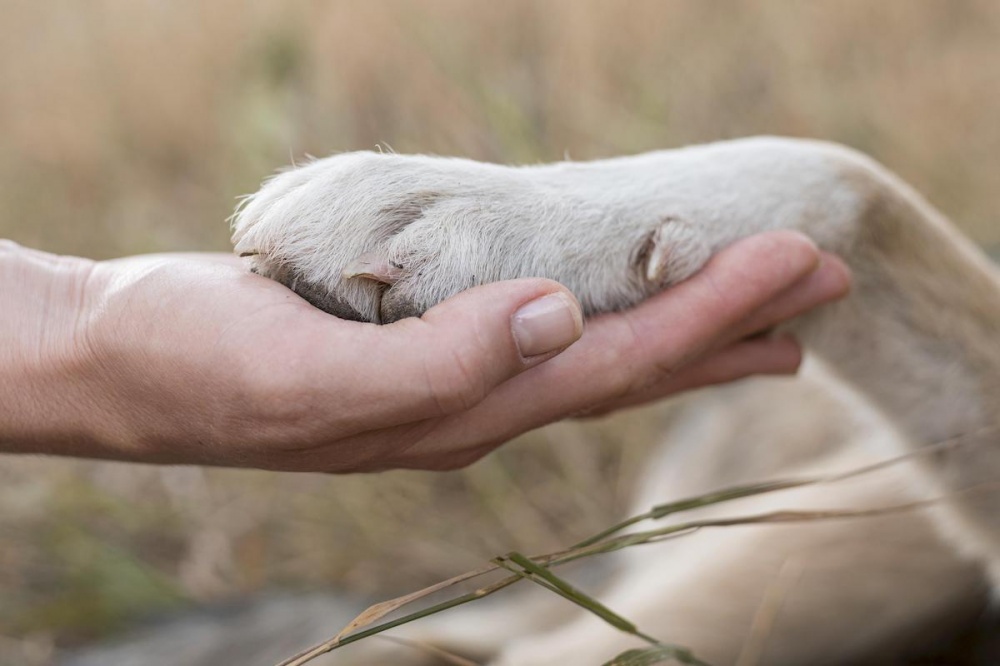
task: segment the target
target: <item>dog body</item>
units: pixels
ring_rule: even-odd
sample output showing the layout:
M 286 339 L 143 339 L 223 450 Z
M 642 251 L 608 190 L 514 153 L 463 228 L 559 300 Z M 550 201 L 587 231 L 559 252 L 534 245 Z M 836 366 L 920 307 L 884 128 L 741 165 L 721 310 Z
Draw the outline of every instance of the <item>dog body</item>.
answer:
M 828 397 L 815 400 L 841 416 L 804 438 L 807 427 L 795 428 L 796 440 L 745 436 L 755 417 L 777 428 L 804 404 L 771 387 L 757 400 L 727 393 L 734 404 L 754 404 L 752 409 L 716 405 L 689 419 L 652 467 L 638 503 L 642 509 L 670 498 L 764 477 L 843 469 L 954 438 L 960 446 L 917 458 L 916 466 L 858 482 L 850 492 L 820 485 L 744 503 L 751 512 L 781 508 L 866 508 L 944 495 L 951 497 L 933 516 L 902 516 L 820 525 L 727 528 L 699 541 L 697 536 L 625 556 L 624 574 L 606 598 L 610 606 L 653 635 L 693 647 L 714 663 L 819 664 L 901 654 L 899 646 L 965 612 L 981 582 L 979 568 L 1000 573 L 1000 504 L 988 486 L 999 479 L 1000 335 L 1000 277 L 987 259 L 912 189 L 868 158 L 836 145 L 764 137 L 602 161 L 513 168 L 445 158 L 354 153 L 319 160 L 271 179 L 234 217 L 234 243 L 255 271 L 283 282 L 314 304 L 340 317 L 383 323 L 418 314 L 464 288 L 501 279 L 536 276 L 559 280 L 575 293 L 588 314 L 625 308 L 692 275 L 715 251 L 749 234 L 780 228 L 798 229 L 846 260 L 856 277 L 853 295 L 787 325 L 828 369 L 815 372 Z M 544 635 L 505 641 L 497 663 L 522 666 L 609 658 L 631 643 L 593 618 L 581 618 Z M 786 587 L 783 620 L 762 631 L 774 588 Z M 767 660 L 744 662 L 748 649 Z
M 697 657 L 716 666 L 742 664 L 859 666 L 919 663 L 950 649 L 988 603 L 988 587 L 980 565 L 956 552 L 942 537 L 927 512 L 911 512 L 871 518 L 786 524 L 715 528 L 656 544 L 629 549 L 620 554 L 619 573 L 598 598 L 648 634 L 689 647 Z M 891 457 L 904 442 L 884 417 L 812 359 L 796 379 L 763 378 L 704 392 L 686 400 L 649 464 L 636 493 L 633 514 L 662 503 L 766 479 L 816 477 L 859 469 Z M 774 493 L 678 515 L 672 521 L 754 515 L 783 511 L 861 510 L 929 499 L 937 492 L 926 484 L 924 471 L 908 463 L 846 480 Z M 583 611 L 560 628 L 525 638 L 514 638 L 500 649 L 495 665 L 600 664 L 641 643 Z M 464 648 L 442 624 L 428 629 L 425 638 Z
M 790 327 L 814 353 L 882 409 L 912 448 L 957 437 L 995 441 L 1000 396 L 1000 277 L 988 260 L 913 190 L 867 157 L 836 145 L 764 137 L 602 161 L 513 168 L 455 159 L 355 153 L 331 157 L 279 175 L 246 202 L 233 221 L 237 252 L 251 256 L 254 271 L 279 279 L 321 307 L 341 316 L 371 321 L 389 321 L 419 313 L 463 289 L 485 282 L 525 276 L 550 277 L 569 286 L 589 314 L 624 308 L 691 275 L 718 249 L 749 234 L 782 227 L 802 230 L 824 248 L 842 255 L 855 273 L 855 287 L 849 299 L 794 322 Z M 995 446 L 969 446 L 976 454 L 935 462 L 935 478 L 954 491 L 999 478 L 1000 453 Z M 1000 508 L 980 498 L 956 502 L 977 553 L 1000 553 Z

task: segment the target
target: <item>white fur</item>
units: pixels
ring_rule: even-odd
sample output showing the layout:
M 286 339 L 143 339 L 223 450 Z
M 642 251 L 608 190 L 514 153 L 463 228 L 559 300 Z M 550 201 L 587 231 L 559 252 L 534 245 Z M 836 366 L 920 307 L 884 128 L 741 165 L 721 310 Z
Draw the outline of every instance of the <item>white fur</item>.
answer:
M 868 461 L 875 449 L 907 450 L 956 436 L 966 443 L 954 453 L 934 456 L 923 467 L 936 492 L 958 492 L 1000 479 L 1000 415 L 1000 278 L 986 259 L 910 188 L 868 158 L 843 148 L 816 142 L 766 138 L 728 142 L 603 161 L 513 168 L 457 159 L 353 153 L 317 161 L 273 178 L 234 218 L 234 242 L 258 272 L 275 277 L 335 313 L 375 322 L 418 313 L 466 287 L 506 278 L 540 275 L 564 282 L 590 313 L 620 309 L 691 275 L 714 252 L 744 235 L 788 227 L 809 233 L 822 247 L 840 253 L 855 271 L 855 290 L 847 300 L 793 323 L 790 328 L 862 397 L 853 404 L 869 401 L 885 421 L 842 445 L 799 462 L 790 448 L 774 470 L 784 472 Z M 907 623 L 951 599 L 956 573 L 967 571 L 955 552 L 973 555 L 1000 569 L 1000 504 L 993 493 L 965 494 L 949 504 L 940 521 L 955 549 L 944 549 L 927 528 L 902 517 L 883 524 L 876 535 L 862 527 L 731 528 L 710 538 L 641 553 L 611 599 L 614 608 L 668 639 L 718 649 L 718 663 L 733 663 L 736 641 L 777 562 L 801 552 L 813 563 L 845 540 L 853 557 L 881 559 L 875 575 L 894 580 L 881 598 L 899 600 L 870 621 L 872 645 Z M 836 584 L 817 584 L 800 604 L 801 627 L 771 646 L 779 656 L 766 663 L 819 663 L 837 641 L 861 651 L 865 640 L 847 645 L 841 637 L 864 618 L 869 598 L 840 573 Z M 569 654 L 591 655 L 617 649 L 620 637 L 585 620 L 529 644 L 544 660 L 533 662 L 513 645 L 501 664 L 578 663 Z M 862 506 L 887 497 L 913 498 L 927 493 L 912 484 L 912 475 L 884 486 L 863 488 L 846 506 Z M 342 276 L 343 269 L 367 252 L 401 271 L 387 283 Z M 711 626 L 708 605 L 689 602 L 702 589 L 733 597 L 724 640 Z M 836 494 L 810 488 L 781 497 L 784 508 L 820 506 Z M 910 573 L 893 571 L 892 558 L 899 558 L 901 571 L 926 553 L 926 568 L 912 570 L 934 581 L 931 591 L 916 589 Z M 713 457 L 697 464 L 711 470 L 712 460 L 724 460 L 734 437 L 704 436 Z M 822 616 L 823 594 L 836 596 L 839 589 L 845 598 L 838 616 Z M 667 468 L 652 480 L 670 478 L 676 468 L 690 474 L 692 465 L 666 454 Z M 898 532 L 899 547 L 880 548 L 878 535 Z M 757 500 L 758 508 L 775 506 L 777 497 Z

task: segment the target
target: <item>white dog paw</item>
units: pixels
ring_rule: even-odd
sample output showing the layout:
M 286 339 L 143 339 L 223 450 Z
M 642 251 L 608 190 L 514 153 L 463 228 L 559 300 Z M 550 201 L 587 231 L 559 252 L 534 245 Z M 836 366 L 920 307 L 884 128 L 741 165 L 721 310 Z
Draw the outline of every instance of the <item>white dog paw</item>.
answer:
M 694 273 L 707 259 L 710 251 L 694 225 L 682 218 L 582 182 L 571 164 L 542 167 L 507 167 L 456 159 L 364 153 L 348 153 L 320 160 L 273 177 L 237 211 L 233 223 L 236 252 L 249 258 L 253 271 L 283 283 L 316 306 L 341 318 L 384 323 L 419 314 L 442 300 L 474 285 L 522 277 L 545 277 L 564 283 L 578 298 L 588 314 L 624 308 Z

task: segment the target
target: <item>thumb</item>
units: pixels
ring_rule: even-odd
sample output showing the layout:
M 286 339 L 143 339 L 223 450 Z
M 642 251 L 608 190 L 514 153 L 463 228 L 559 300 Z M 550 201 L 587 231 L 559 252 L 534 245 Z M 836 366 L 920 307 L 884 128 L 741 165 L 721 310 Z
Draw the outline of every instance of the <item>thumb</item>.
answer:
M 413 405 L 427 417 L 456 413 L 478 404 L 497 386 L 514 376 L 558 354 L 580 338 L 583 330 L 583 319 L 579 303 L 567 289 L 558 283 L 542 279 L 521 279 L 483 285 L 463 292 L 431 308 L 419 319 L 404 319 L 380 328 L 389 339 L 381 341 L 382 358 L 392 363 L 384 376 L 393 378 L 398 392 L 402 386 L 417 387 Z

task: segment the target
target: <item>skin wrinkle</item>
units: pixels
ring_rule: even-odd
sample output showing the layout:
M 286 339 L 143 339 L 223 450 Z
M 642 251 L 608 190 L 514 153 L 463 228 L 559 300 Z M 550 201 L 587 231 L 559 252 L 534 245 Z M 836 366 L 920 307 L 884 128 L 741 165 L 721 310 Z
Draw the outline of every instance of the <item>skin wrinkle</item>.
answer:
M 96 292 L 97 288 L 94 284 L 96 272 L 96 264 L 92 262 L 85 262 L 83 269 L 83 274 L 80 279 L 77 297 L 77 305 L 73 322 L 71 343 L 78 352 L 84 356 L 92 356 L 95 352 L 92 339 L 88 332 L 88 327 L 86 323 L 88 311 L 88 296 Z
M 390 327 L 354 322 L 342 322 L 314 310 L 309 314 L 320 323 L 315 344 L 331 355 L 330 361 L 318 364 L 310 363 L 303 368 L 307 386 L 327 387 L 324 375 L 344 350 L 350 350 L 348 362 L 340 361 L 340 373 L 352 390 L 347 393 L 328 393 L 317 399 L 320 404 L 336 404 L 350 419 L 340 420 L 336 434 L 344 438 L 369 431 L 373 420 L 388 428 L 422 418 L 431 406 L 431 395 L 425 384 L 422 364 L 413 363 L 418 357 L 413 350 L 426 350 L 433 347 L 433 328 L 422 320 L 412 319 Z M 385 395 L 393 395 L 395 400 L 386 400 Z M 320 422 L 315 426 L 330 430 Z
M 0 348 L 0 384 L 15 390 L 17 394 L 0 398 L 0 405 L 14 409 L 14 424 L 17 425 L 19 403 L 28 416 L 68 412 L 71 408 L 68 391 L 49 396 L 44 389 L 47 382 L 59 377 L 67 388 L 71 386 L 79 393 L 80 354 L 74 343 L 75 332 L 70 315 L 76 316 L 78 312 L 79 267 L 86 265 L 82 261 L 48 257 L 42 253 L 28 251 L 11 242 L 3 244 L 0 270 L 7 275 L 9 284 L 20 287 L 0 296 L 9 324 L 17 328 L 9 335 Z M 19 295 L 30 300 L 36 309 L 33 317 L 18 312 L 16 299 Z M 0 433 L 0 438 L 17 451 L 26 443 L 11 442 L 10 433 Z M 73 432 L 79 429 L 79 423 L 74 423 L 66 429 Z M 5 415 L 0 411 L 0 424 Z M 23 419 L 18 427 L 25 428 Z
M 212 348 L 214 352 L 219 350 L 227 339 L 231 331 L 239 330 L 248 322 L 262 317 L 268 312 L 274 310 L 281 310 L 290 305 L 296 305 L 298 304 L 275 303 L 262 304 L 256 311 L 248 312 L 226 324 L 216 335 Z
M 612 399 L 618 399 L 635 391 L 641 391 L 656 383 L 659 379 L 671 376 L 675 370 L 675 364 L 672 359 L 668 362 L 658 361 L 652 364 L 641 376 L 638 380 L 634 379 L 630 380 L 629 377 L 634 374 L 631 370 L 637 364 L 633 362 L 621 373 L 622 379 L 616 382 L 612 380 L 612 385 L 622 387 L 614 392 L 618 394 Z M 641 327 L 634 319 L 631 313 L 627 311 L 622 316 L 623 327 L 628 331 L 628 340 L 623 347 L 629 351 L 629 355 L 639 359 L 653 357 L 649 350 L 651 336 L 640 332 Z
M 434 381 L 442 376 L 442 367 L 454 367 L 460 375 L 464 370 L 456 350 L 449 348 L 443 364 L 438 363 L 439 359 L 430 359 L 425 355 L 422 360 L 423 371 L 428 395 L 433 402 L 437 416 L 445 416 L 452 413 L 463 410 L 463 405 L 457 403 L 462 403 L 462 396 L 454 396 L 440 388 L 440 380 Z
M 377 469 L 388 469 L 395 464 L 405 467 L 411 450 L 425 442 L 430 434 L 436 429 L 437 419 L 431 419 L 394 427 L 391 447 L 386 447 L 383 443 L 382 450 L 388 449 L 388 455 L 383 455 Z
M 412 345 L 420 350 L 420 371 L 416 385 L 423 387 L 417 394 L 416 404 L 422 413 L 427 409 L 419 405 L 428 404 L 432 410 L 434 417 L 445 416 L 456 411 L 461 411 L 464 407 L 454 408 L 448 402 L 463 401 L 462 397 L 447 396 L 440 388 L 442 368 L 458 365 L 460 373 L 465 371 L 463 363 L 454 349 L 448 347 L 445 351 L 446 357 L 452 363 L 445 362 L 430 351 L 434 349 L 433 340 L 423 340 L 429 337 L 433 338 L 434 330 L 424 319 L 407 319 L 389 326 L 406 326 L 417 329 Z M 406 353 L 405 351 L 395 350 L 395 354 Z
M 292 467 L 290 471 L 307 471 L 314 469 L 335 473 L 344 473 L 388 470 L 396 466 L 420 469 L 419 464 L 408 464 L 411 449 L 426 443 L 430 439 L 440 422 L 439 418 L 430 418 L 425 420 L 393 426 L 385 431 L 359 436 L 356 446 L 351 447 L 351 456 L 344 458 L 342 451 L 331 446 L 327 443 L 290 450 L 295 453 L 304 454 L 304 465 L 299 463 Z M 424 456 L 418 454 L 412 458 L 418 461 Z M 314 465 L 313 460 L 321 461 Z
M 488 395 L 491 382 L 483 375 L 494 363 L 479 364 L 479 371 L 472 370 L 478 365 L 468 359 L 490 358 L 493 346 L 485 342 L 483 322 L 479 316 L 472 320 L 472 340 L 474 349 L 467 350 L 466 346 L 449 348 L 449 354 L 452 364 L 446 363 L 437 366 L 441 368 L 452 367 L 459 380 L 448 378 L 445 382 L 448 387 L 443 399 L 439 394 L 435 402 L 453 403 L 457 407 L 444 411 L 445 415 L 464 411 L 479 403 Z

